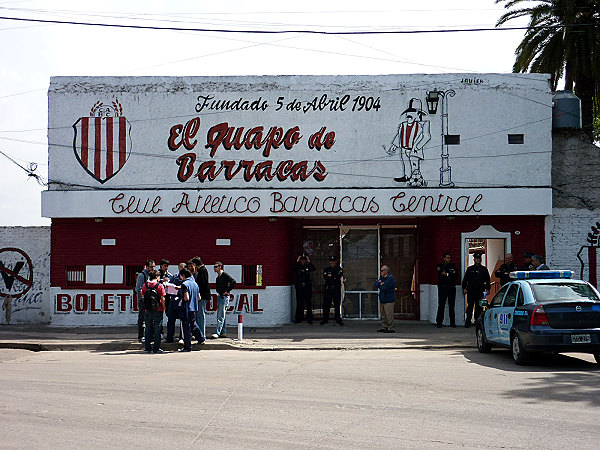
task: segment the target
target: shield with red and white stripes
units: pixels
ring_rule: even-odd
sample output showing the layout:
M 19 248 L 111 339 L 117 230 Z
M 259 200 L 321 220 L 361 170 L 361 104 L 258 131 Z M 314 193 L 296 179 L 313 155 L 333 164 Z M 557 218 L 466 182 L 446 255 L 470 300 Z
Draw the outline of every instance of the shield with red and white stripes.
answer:
M 131 151 L 130 124 L 125 117 L 81 117 L 73 126 L 75 132 L 73 145 L 75 156 L 84 169 L 94 178 L 100 182 L 104 183 L 118 173 L 129 157 Z

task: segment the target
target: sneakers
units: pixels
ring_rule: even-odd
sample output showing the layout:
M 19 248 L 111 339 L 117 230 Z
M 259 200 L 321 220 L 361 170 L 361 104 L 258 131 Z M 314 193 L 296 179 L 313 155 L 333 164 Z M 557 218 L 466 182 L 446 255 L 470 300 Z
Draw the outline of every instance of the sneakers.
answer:
M 155 351 L 152 352 L 156 354 L 164 353 L 164 350 L 163 349 L 159 349 Z
M 178 349 L 178 352 L 190 352 L 193 350 L 186 348 L 182 348 Z
M 378 332 L 386 332 L 386 329 L 385 328 L 381 328 L 376 331 Z
M 219 335 L 215 333 L 211 335 L 211 339 L 218 339 L 219 337 Z
M 178 343 L 183 345 L 184 344 L 184 340 L 183 339 L 179 339 Z

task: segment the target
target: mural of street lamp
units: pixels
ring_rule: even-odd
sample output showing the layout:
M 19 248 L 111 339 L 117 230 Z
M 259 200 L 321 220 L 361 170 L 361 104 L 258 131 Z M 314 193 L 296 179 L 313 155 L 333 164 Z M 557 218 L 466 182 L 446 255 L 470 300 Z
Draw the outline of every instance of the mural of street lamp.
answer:
M 455 95 L 455 91 L 451 89 L 446 91 L 443 91 L 435 89 L 427 92 L 426 102 L 427 104 L 429 114 L 434 116 L 437 112 L 437 108 L 441 98 L 441 156 L 440 179 L 439 187 L 451 187 L 455 186 L 451 179 L 451 167 L 449 164 L 449 158 L 448 145 L 446 141 L 446 136 L 448 133 L 448 97 L 452 97 Z

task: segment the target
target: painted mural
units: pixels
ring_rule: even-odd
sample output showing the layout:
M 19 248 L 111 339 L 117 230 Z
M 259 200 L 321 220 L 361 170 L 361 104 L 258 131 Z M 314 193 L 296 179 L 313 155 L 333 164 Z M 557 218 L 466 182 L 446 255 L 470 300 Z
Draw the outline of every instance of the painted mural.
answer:
M 50 303 L 48 299 L 49 275 L 50 231 L 48 227 L 2 227 L 0 235 L 0 324 L 7 324 L 45 323 L 50 320 Z
M 434 202 L 432 210 L 468 214 L 531 214 L 530 205 L 544 205 L 539 214 L 550 213 L 551 98 L 546 75 L 485 74 L 478 77 L 461 74 L 430 75 L 245 77 L 53 77 L 49 92 L 49 190 L 43 194 L 43 215 L 48 217 L 175 216 L 259 215 L 294 216 L 317 214 L 395 216 L 426 213 L 416 205 Z M 494 193 L 512 187 L 515 200 L 507 210 L 451 207 L 453 201 L 470 203 L 480 196 L 480 205 L 497 203 Z M 523 137 L 519 145 L 509 145 L 509 133 Z M 447 188 L 462 189 L 448 194 Z

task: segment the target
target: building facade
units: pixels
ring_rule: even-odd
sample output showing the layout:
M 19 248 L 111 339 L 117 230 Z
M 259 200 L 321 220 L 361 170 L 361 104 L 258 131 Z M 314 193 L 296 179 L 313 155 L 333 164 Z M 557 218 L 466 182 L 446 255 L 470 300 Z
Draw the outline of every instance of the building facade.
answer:
M 338 256 L 344 271 L 342 314 L 350 320 L 378 317 L 377 293 L 372 289 L 381 263 L 389 265 L 397 281 L 396 317 L 434 321 L 437 298 L 435 266 L 447 250 L 463 273 L 476 249 L 485 252 L 484 263 L 492 273 L 507 251 L 519 256 L 526 250 L 545 255 L 550 241 L 548 225 L 552 211 L 551 167 L 552 161 L 552 99 L 547 76 L 528 74 L 446 74 L 440 75 L 205 77 L 54 77 L 49 88 L 49 188 L 42 196 L 42 216 L 52 218 L 50 292 L 54 324 L 132 324 L 137 318 L 137 301 L 132 294 L 134 278 L 146 259 L 168 259 L 173 265 L 199 255 L 208 266 L 219 259 L 238 282 L 229 314 L 245 313 L 244 322 L 251 326 L 274 326 L 290 322 L 294 308 L 292 265 L 300 254 L 308 254 L 317 269 L 313 277 L 313 302 L 318 316 L 321 306 L 322 272 L 330 255 Z M 463 306 L 458 300 L 457 323 L 462 323 Z M 208 304 L 209 314 L 216 309 L 216 300 Z

